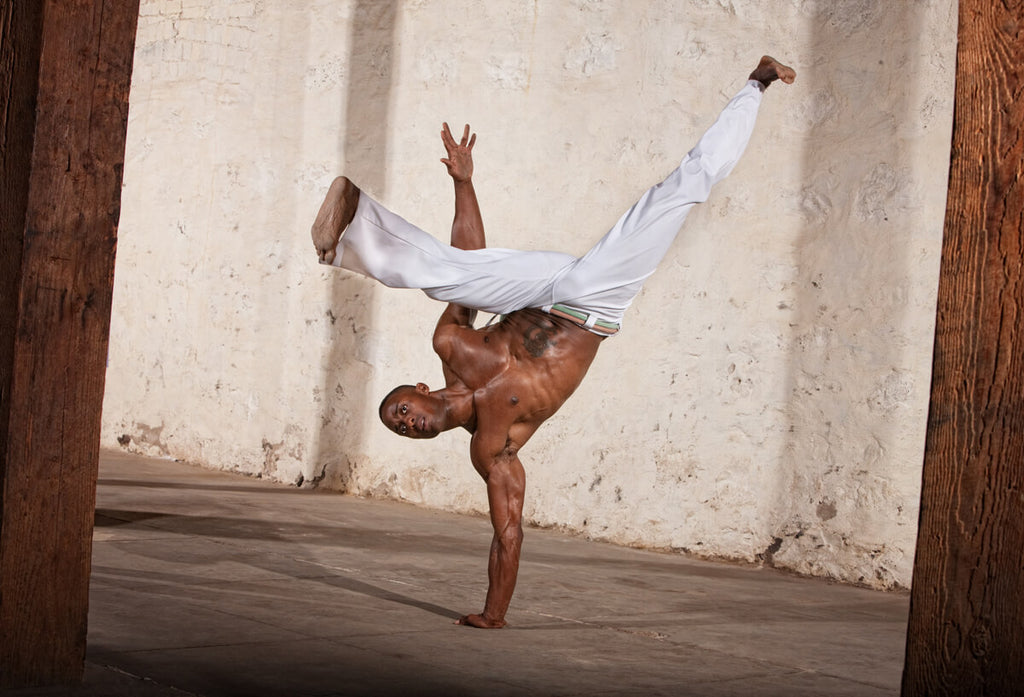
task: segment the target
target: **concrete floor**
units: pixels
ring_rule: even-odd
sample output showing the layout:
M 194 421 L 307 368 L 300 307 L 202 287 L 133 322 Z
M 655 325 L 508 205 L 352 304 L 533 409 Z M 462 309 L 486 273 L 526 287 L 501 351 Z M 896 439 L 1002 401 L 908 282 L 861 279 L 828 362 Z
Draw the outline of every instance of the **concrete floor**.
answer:
M 906 593 L 883 593 L 790 576 L 771 570 L 695 561 L 675 555 L 620 548 L 545 530 L 527 530 L 520 576 L 505 630 L 485 631 L 455 626 L 454 617 L 482 608 L 490 533 L 486 520 L 327 493 L 302 490 L 165 461 L 107 452 L 102 457 L 97 503 L 86 677 L 82 688 L 6 691 L 13 697 L 100 696 L 351 696 L 364 695 L 613 696 L 878 696 L 899 694 L 909 597 Z

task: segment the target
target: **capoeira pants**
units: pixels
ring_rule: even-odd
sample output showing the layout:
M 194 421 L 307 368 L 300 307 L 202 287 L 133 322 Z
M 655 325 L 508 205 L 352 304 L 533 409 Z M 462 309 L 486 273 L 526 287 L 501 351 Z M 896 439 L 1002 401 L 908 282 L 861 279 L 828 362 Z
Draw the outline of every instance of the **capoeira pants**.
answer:
M 491 248 L 464 251 L 444 243 L 390 211 L 361 191 L 355 216 L 341 237 L 333 265 L 366 275 L 390 287 L 422 289 L 430 298 L 500 315 L 531 307 L 569 317 L 589 330 L 606 335 L 616 332 L 630 303 L 667 252 L 691 207 L 706 200 L 713 185 L 727 176 L 742 155 L 751 135 L 764 88 L 758 81 L 749 80 L 673 172 L 665 180 L 648 190 L 584 256 L 578 258 L 564 253 Z

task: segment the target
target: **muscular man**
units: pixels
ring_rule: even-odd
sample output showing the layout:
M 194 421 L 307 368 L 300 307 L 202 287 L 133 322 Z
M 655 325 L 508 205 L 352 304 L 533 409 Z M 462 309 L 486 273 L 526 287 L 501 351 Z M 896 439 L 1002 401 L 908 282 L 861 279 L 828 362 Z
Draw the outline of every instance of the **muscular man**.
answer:
M 712 186 L 729 173 L 747 145 L 764 89 L 777 79 L 792 84 L 796 72 L 765 55 L 714 124 L 666 180 L 649 190 L 587 254 L 580 258 L 554 252 L 531 252 L 486 248 L 483 223 L 472 182 L 474 136 L 467 125 L 457 143 L 445 123 L 441 135 L 448 156 L 442 160 L 454 182 L 456 207 L 449 246 L 382 207 L 343 176 L 333 182 L 311 231 L 320 262 L 362 273 L 392 287 L 419 288 L 435 299 L 448 302 L 433 333 L 433 348 L 441 360 L 445 387 L 433 391 L 424 383 L 400 386 L 386 396 L 378 409 L 382 422 L 397 434 L 412 438 L 429 438 L 459 426 L 472 433 L 469 458 L 486 483 L 493 535 L 488 566 L 489 585 L 482 613 L 463 616 L 457 623 L 486 628 L 501 627 L 515 587 L 521 550 L 525 473 L 518 452 L 546 419 L 553 415 L 580 384 L 604 338 L 617 332 L 625 310 L 667 251 L 690 208 L 707 198 Z M 478 309 L 502 315 L 500 322 L 480 329 L 472 327 Z

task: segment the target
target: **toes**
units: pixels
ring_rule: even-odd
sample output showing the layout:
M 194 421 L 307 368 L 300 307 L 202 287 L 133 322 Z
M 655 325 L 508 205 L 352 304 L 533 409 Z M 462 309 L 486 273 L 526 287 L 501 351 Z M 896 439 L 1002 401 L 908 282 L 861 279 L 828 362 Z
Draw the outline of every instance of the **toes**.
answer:
M 318 254 L 320 264 L 332 265 L 337 253 L 332 249 L 328 249 L 326 250 L 320 250 Z

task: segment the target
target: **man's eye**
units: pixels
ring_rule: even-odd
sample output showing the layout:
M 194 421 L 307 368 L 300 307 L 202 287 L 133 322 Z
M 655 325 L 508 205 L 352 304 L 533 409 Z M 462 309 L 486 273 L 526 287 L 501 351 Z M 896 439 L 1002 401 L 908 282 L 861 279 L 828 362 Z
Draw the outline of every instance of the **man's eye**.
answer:
M 400 413 L 404 415 L 405 414 L 407 413 L 407 407 L 406 405 L 402 405 L 400 408 Z

